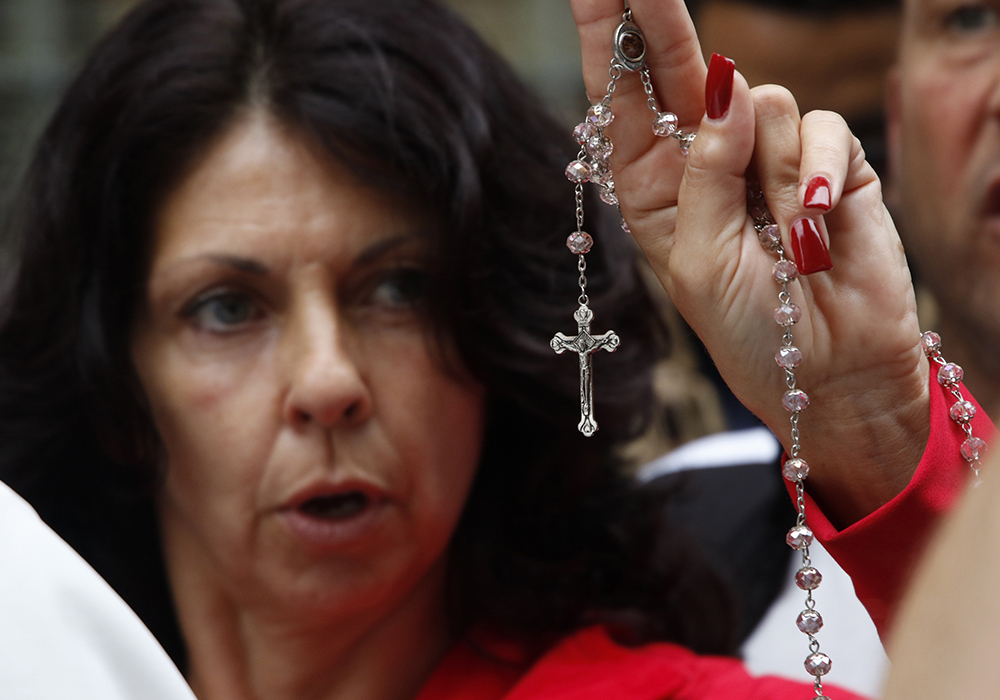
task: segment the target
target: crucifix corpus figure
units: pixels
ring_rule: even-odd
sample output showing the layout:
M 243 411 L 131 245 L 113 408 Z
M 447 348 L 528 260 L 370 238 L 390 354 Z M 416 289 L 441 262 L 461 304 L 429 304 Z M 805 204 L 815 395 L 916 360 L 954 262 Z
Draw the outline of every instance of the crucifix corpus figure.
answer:
M 593 313 L 586 304 L 582 304 L 573 314 L 578 324 L 578 334 L 573 338 L 557 332 L 549 344 L 558 355 L 571 349 L 579 355 L 580 381 L 581 419 L 578 428 L 588 438 L 597 431 L 598 427 L 593 415 L 592 384 L 592 353 L 600 349 L 612 352 L 619 346 L 620 339 L 612 330 L 597 336 L 590 335 L 590 323 L 593 317 Z

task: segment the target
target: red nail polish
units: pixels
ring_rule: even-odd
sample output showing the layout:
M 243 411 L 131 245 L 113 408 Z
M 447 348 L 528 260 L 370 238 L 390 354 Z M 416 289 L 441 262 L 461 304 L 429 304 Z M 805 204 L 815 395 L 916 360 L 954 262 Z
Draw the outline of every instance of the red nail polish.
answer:
M 832 263 L 828 249 L 814 220 L 808 217 L 801 217 L 792 224 L 791 231 L 791 246 L 796 265 L 801 274 L 807 275 L 832 269 Z
M 718 54 L 713 54 L 709 66 L 706 85 L 706 112 L 708 117 L 712 119 L 720 119 L 727 114 L 731 101 L 735 63 L 730 59 Z
M 829 180 L 823 176 L 815 176 L 808 183 L 804 199 L 804 206 L 808 209 L 820 209 L 824 211 L 829 211 L 832 205 L 831 200 L 831 186 Z

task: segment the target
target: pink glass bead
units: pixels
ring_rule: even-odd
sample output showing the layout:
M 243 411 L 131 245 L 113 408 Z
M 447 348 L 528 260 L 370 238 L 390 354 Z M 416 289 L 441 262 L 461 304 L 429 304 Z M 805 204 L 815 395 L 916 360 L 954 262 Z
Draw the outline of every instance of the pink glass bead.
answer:
M 622 217 L 620 221 L 621 229 L 627 234 L 631 235 L 631 231 L 629 226 L 623 217 Z
M 929 331 L 922 334 L 921 339 L 921 343 L 926 355 L 930 356 L 940 351 L 942 342 L 940 335 L 932 331 Z
M 799 458 L 794 458 L 785 461 L 782 471 L 784 478 L 791 482 L 795 482 L 803 480 L 808 477 L 809 467 L 806 461 Z
M 670 135 L 677 130 L 679 121 L 677 115 L 670 112 L 660 112 L 654 117 L 653 124 L 653 131 L 656 136 L 665 137 Z
M 955 403 L 950 409 L 949 414 L 952 420 L 959 423 L 963 423 L 972 419 L 976 413 L 976 409 L 975 405 L 968 401 L 963 400 Z
M 589 180 L 593 183 L 599 185 L 605 185 L 612 181 L 612 171 L 606 161 L 597 161 L 592 166 L 592 171 Z
M 809 399 L 807 394 L 799 389 L 786 391 L 782 399 L 782 404 L 785 409 L 790 412 L 800 412 L 806 409 L 809 404 Z
M 757 232 L 758 238 L 763 248 L 770 252 L 776 251 L 780 247 L 781 241 L 779 227 L 775 224 L 769 224 Z
M 780 260 L 773 265 L 772 274 L 775 280 L 780 283 L 785 283 L 794 280 L 798 275 L 798 270 L 794 263 L 788 260 Z
M 599 136 L 585 142 L 584 147 L 587 152 L 594 158 L 600 160 L 607 160 L 612 154 L 614 148 L 612 141 Z
M 786 543 L 793 549 L 800 550 L 812 544 L 814 537 L 813 532 L 806 525 L 795 526 L 789 530 L 786 536 Z
M 986 441 L 981 438 L 975 437 L 971 437 L 964 441 L 960 449 L 963 458 L 970 462 L 979 460 L 982 456 L 987 446 Z
M 617 206 L 618 202 L 618 199 L 614 191 L 607 187 L 602 187 L 599 195 L 602 202 L 611 206 Z
M 565 174 L 568 180 L 575 183 L 582 183 L 588 180 L 592 172 L 591 166 L 586 162 L 579 160 L 574 160 L 566 167 Z
M 793 303 L 783 304 L 774 311 L 774 318 L 775 322 L 782 326 L 787 327 L 791 326 L 797 323 L 801 320 L 801 309 Z
M 779 348 L 775 356 L 775 360 L 778 366 L 784 369 L 793 370 L 799 366 L 802 360 L 802 353 L 797 347 L 793 346 Z
M 814 590 L 819 587 L 823 577 L 819 570 L 812 566 L 804 567 L 798 570 L 795 576 L 796 585 L 802 590 Z
M 813 676 L 822 676 L 827 674 L 831 670 L 832 664 L 830 657 L 825 654 L 817 652 L 809 655 L 806 659 L 804 665 L 807 672 Z
M 583 122 L 575 127 L 573 134 L 574 134 L 574 138 L 578 143 L 582 144 L 598 135 L 598 130 L 591 122 Z
M 588 110 L 587 117 L 587 121 L 596 127 L 603 128 L 609 125 L 614 120 L 614 115 L 611 109 L 600 103 L 594 105 Z
M 799 615 L 796 621 L 796 625 L 800 631 L 806 634 L 813 635 L 820 631 L 823 625 L 823 621 L 821 615 L 814 610 L 803 610 Z
M 943 386 L 953 386 L 961 382 L 964 374 L 963 370 L 959 365 L 952 363 L 948 363 L 940 367 L 938 374 L 938 381 Z
M 581 231 L 577 231 L 570 234 L 567 239 L 566 244 L 570 251 L 575 254 L 586 254 L 592 247 L 593 243 L 593 239 L 588 233 Z

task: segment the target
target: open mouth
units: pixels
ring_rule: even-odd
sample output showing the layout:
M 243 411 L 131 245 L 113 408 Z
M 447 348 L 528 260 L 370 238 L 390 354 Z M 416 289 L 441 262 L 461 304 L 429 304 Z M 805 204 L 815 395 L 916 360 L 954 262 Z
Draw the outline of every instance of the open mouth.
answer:
M 332 520 L 340 520 L 352 517 L 362 512 L 370 503 L 370 497 L 359 491 L 350 491 L 345 493 L 322 495 L 311 498 L 302 503 L 297 510 L 311 517 Z

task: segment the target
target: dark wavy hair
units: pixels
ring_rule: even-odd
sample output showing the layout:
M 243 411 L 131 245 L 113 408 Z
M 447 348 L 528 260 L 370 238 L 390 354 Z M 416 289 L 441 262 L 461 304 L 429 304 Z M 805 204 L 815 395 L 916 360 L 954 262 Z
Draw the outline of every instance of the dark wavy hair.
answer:
M 457 633 L 481 622 L 540 643 L 588 622 L 606 621 L 635 640 L 667 638 L 703 651 L 731 651 L 731 627 L 724 595 L 684 543 L 657 541 L 656 508 L 634 496 L 616 451 L 645 428 L 652 403 L 650 372 L 666 345 L 657 314 L 638 273 L 635 250 L 611 217 L 590 227 L 598 242 L 588 257 L 589 296 L 600 328 L 614 328 L 623 341 L 617 353 L 596 358 L 596 411 L 602 429 L 590 440 L 578 435 L 578 366 L 572 357 L 556 356 L 548 345 L 555 330 L 573 331 L 577 289 L 576 262 L 563 243 L 575 226 L 573 188 L 562 174 L 576 147 L 502 62 L 451 11 L 423 0 L 149 0 L 130 13 L 94 51 L 60 104 L 40 142 L 20 193 L 13 229 L 19 237 L 18 265 L 0 325 L 0 476 L 29 499 L 47 522 L 94 565 L 146 622 L 183 669 L 184 653 L 164 575 L 153 502 L 159 483 L 158 439 L 128 351 L 131 326 L 144 291 L 147 249 L 156 208 L 193 161 L 249 108 L 265 109 L 376 187 L 425 204 L 439 222 L 432 240 L 435 270 L 428 303 L 433 328 L 487 390 L 487 433 L 476 481 L 451 546 L 450 613 Z M 587 198 L 590 213 L 603 207 Z

